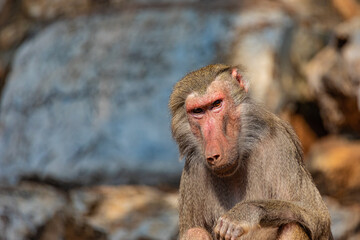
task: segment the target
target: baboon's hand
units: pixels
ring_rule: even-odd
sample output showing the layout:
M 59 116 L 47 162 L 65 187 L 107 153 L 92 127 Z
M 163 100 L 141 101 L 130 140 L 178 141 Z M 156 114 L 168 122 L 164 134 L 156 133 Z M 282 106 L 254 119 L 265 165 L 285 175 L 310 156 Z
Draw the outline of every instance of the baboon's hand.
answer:
M 225 216 L 223 216 L 218 219 L 217 224 L 214 230 L 217 239 L 220 240 L 236 240 L 240 238 L 240 237 L 248 232 L 250 224 L 245 221 L 240 221 L 232 220 Z
M 222 240 L 235 240 L 240 239 L 240 237 L 249 232 L 260 228 L 258 216 L 252 207 L 248 207 L 244 208 L 244 204 L 236 206 L 227 213 L 218 219 L 217 224 L 214 230 L 217 239 Z M 248 212 L 250 209 L 250 213 Z

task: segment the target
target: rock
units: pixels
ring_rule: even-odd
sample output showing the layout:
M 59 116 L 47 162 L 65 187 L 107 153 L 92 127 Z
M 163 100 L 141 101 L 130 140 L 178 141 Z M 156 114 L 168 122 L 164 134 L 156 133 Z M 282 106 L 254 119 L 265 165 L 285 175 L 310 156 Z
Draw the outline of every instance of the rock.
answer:
M 272 111 L 279 113 L 289 101 L 308 101 L 313 100 L 307 83 L 305 79 L 305 67 L 307 63 L 318 51 L 322 49 L 329 40 L 330 31 L 328 26 L 319 22 L 315 22 L 310 24 L 302 17 L 297 18 L 291 9 L 297 9 L 299 16 L 308 13 L 313 17 L 316 8 L 326 12 L 327 6 L 320 6 L 312 1 L 289 1 L 285 0 L 281 1 L 283 8 L 266 6 L 247 9 L 240 18 L 242 20 L 236 29 L 234 35 L 237 36 L 233 44 L 233 49 L 230 58 L 233 64 L 240 64 L 244 65 L 251 80 L 251 94 L 257 100 L 263 103 Z M 301 8 L 312 9 L 312 13 L 306 11 Z M 335 16 L 331 16 L 332 21 L 337 22 Z
M 318 139 L 316 134 L 309 124 L 308 124 L 303 116 L 299 114 L 290 112 L 291 111 L 286 111 L 281 114 L 281 118 L 289 122 L 294 129 L 302 145 L 305 156 L 309 151 L 311 147 L 316 141 Z
M 309 86 L 306 80 L 306 67 L 308 63 L 330 40 L 330 30 L 323 26 L 318 26 L 303 24 L 299 24 L 293 29 L 291 35 L 287 37 L 290 39 L 288 45 L 289 45 L 288 50 L 282 53 L 282 60 L 279 64 L 279 70 L 284 88 L 284 92 L 288 95 L 287 99 L 291 99 L 294 101 L 300 102 L 313 101 L 314 97 L 311 93 Z
M 355 75 L 350 73 L 351 69 L 344 59 L 340 52 L 333 47 L 329 46 L 319 52 L 308 64 L 306 72 L 307 72 L 307 79 L 310 86 L 319 103 L 321 115 L 327 130 L 332 133 L 338 133 L 342 131 L 357 132 L 355 133 L 360 134 L 360 114 L 358 102 L 359 96 L 359 87 L 358 80 L 360 75 Z
M 139 16 L 130 13 L 119 16 L 84 18 L 55 24 L 21 48 L 17 54 L 4 94 L 2 105 L 0 140 L 1 144 L 0 151 L 2 169 L 0 179 L 14 180 L 25 177 L 54 179 L 60 182 L 82 184 L 106 182 L 159 184 L 160 182 L 169 184 L 178 182 L 182 166 L 177 160 L 177 149 L 170 136 L 169 117 L 167 107 L 168 97 L 174 82 L 199 62 L 211 57 L 213 53 L 203 55 L 202 59 L 195 58 L 201 54 L 193 50 L 194 45 L 179 47 L 187 39 L 186 20 L 183 25 L 184 39 L 177 37 L 178 43 L 170 41 L 167 46 L 160 46 L 157 41 L 168 39 L 170 33 L 163 31 L 161 24 L 166 24 L 168 20 L 177 21 L 187 15 L 178 16 L 174 12 L 161 16 L 165 19 L 152 19 L 156 11 Z M 159 27 L 146 30 L 152 24 Z M 171 51 L 178 51 L 177 59 Z M 141 34 L 148 30 L 146 36 Z M 186 59 L 187 63 L 180 63 Z
M 0 88 L 1 90 L 5 82 L 5 79 L 9 69 L 8 70 L 8 66 L 6 62 L 4 61 L 6 60 L 1 59 L 1 56 L 0 59 Z
M 273 111 L 279 111 L 284 100 L 285 96 L 279 75 L 277 75 L 277 66 L 278 57 L 282 51 L 283 42 L 289 32 L 293 27 L 294 22 L 284 11 L 278 8 L 263 7 L 245 10 L 240 16 L 239 24 L 234 31 L 235 38 L 233 45 L 233 49 L 230 58 L 233 65 L 240 64 L 244 66 L 251 81 L 250 94 L 258 101 L 264 103 L 267 107 Z
M 324 126 L 323 122 L 319 113 L 319 108 L 316 102 L 312 101 L 304 101 L 306 102 L 289 103 L 283 110 L 279 116 L 283 119 L 290 123 L 294 129 L 302 145 L 305 157 L 305 160 L 307 160 L 306 156 L 309 152 L 314 144 L 322 137 L 329 135 Z
M 346 69 L 349 74 L 349 76 L 353 83 L 355 94 L 357 98 L 357 109 L 354 109 L 353 113 L 357 113 L 360 112 L 360 56 L 359 52 L 360 48 L 360 16 L 359 18 L 355 18 L 350 21 L 344 23 L 339 25 L 336 30 L 338 44 L 343 44 L 342 53 L 345 63 Z M 357 120 L 356 118 L 352 117 L 353 121 Z M 355 122 L 352 124 L 356 124 Z
M 340 20 L 338 15 L 333 5 L 332 5 L 327 1 L 322 1 L 300 0 L 278 0 L 278 2 L 282 3 L 289 12 L 297 18 L 304 22 L 313 26 L 315 25 L 319 26 L 322 25 L 326 25 L 331 27 Z
M 20 44 L 23 39 L 24 39 L 29 28 L 29 24 L 23 18 L 12 23 L 1 29 L 0 30 L 0 49 L 5 50 L 9 49 L 16 46 Z
M 360 232 L 358 228 L 360 221 L 360 204 L 355 204 L 348 206 L 343 206 L 339 204 L 336 200 L 329 197 L 324 197 L 324 200 L 329 210 L 331 218 L 331 229 L 335 240 L 336 239 L 347 239 L 352 240 L 359 236 Z
M 177 197 L 177 193 L 165 193 L 153 188 L 140 186 L 134 187 L 130 186 L 116 187 L 103 186 L 95 188 L 73 191 L 70 196 L 73 205 L 74 213 L 77 219 L 82 219 L 89 225 L 96 229 L 101 229 L 107 233 L 107 239 L 122 239 L 126 240 L 139 239 L 176 239 L 178 228 Z
M 165 192 L 154 188 L 141 186 L 101 186 L 90 188 L 75 189 L 68 191 L 59 191 L 50 186 L 36 183 L 25 182 L 15 187 L 1 187 L 0 192 L 0 223 L 1 239 L 13 240 L 24 239 L 55 240 L 60 239 L 83 240 L 111 240 L 164 239 L 162 240 L 176 239 L 178 231 L 177 192 Z
M 360 233 L 356 233 L 358 234 L 355 234 L 349 237 L 348 240 L 356 240 L 360 239 Z
M 355 0 L 332 0 L 332 2 L 334 6 L 342 16 L 346 19 L 350 19 L 356 17 L 360 15 L 360 7 L 359 3 Z
M 358 175 L 360 171 L 360 141 L 350 141 L 334 137 L 323 139 L 313 146 L 309 154 L 309 158 L 307 161 L 308 167 L 314 178 L 316 184 L 322 194 L 332 196 L 344 203 L 360 202 L 360 179 Z
M 0 12 L 2 12 L 6 2 L 8 1 L 6 0 L 0 0 Z
M 86 223 L 83 219 L 79 219 L 75 218 L 69 210 L 72 209 L 64 209 L 65 214 L 61 212 L 57 214 L 40 228 L 38 230 L 36 237 L 36 239 L 43 240 L 56 240 L 60 239 L 83 240 L 109 240 L 108 235 L 103 229 L 99 229 Z
M 9 13 L 10 7 L 12 3 L 12 1 L 8 0 L 0 0 L 0 26 L 7 22 L 10 15 Z
M 71 0 L 67 1 L 61 0 L 22 0 L 22 6 L 26 14 L 33 19 L 45 21 L 52 20 L 60 16 L 74 16 L 82 14 L 88 12 L 91 6 L 91 0 Z
M 306 68 L 307 79 L 310 87 L 319 103 L 322 117 L 327 130 L 332 133 L 337 133 L 345 131 L 351 133 L 359 135 L 360 131 L 360 70 L 359 66 L 360 60 L 359 48 L 360 44 L 360 18 L 356 18 L 352 20 L 338 25 L 335 30 L 335 37 L 332 44 L 321 50 L 308 64 Z
M 42 186 L 35 184 L 24 183 L 14 188 L 0 188 L 0 225 L 1 239 L 13 240 L 24 239 L 33 239 L 32 237 L 36 236 L 38 229 L 42 227 L 45 222 L 50 220 L 57 212 L 65 206 L 65 197 L 62 193 L 51 187 L 47 186 Z

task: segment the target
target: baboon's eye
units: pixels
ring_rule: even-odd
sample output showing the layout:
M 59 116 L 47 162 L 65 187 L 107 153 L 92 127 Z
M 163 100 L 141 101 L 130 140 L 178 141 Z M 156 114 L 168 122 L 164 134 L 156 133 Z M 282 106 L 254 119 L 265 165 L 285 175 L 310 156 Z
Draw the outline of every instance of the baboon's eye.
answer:
M 219 100 L 214 101 L 212 105 L 213 108 L 216 108 L 221 106 L 222 102 L 223 101 L 219 99 Z
M 203 113 L 205 111 L 201 108 L 196 108 L 192 110 L 192 113 L 197 114 Z

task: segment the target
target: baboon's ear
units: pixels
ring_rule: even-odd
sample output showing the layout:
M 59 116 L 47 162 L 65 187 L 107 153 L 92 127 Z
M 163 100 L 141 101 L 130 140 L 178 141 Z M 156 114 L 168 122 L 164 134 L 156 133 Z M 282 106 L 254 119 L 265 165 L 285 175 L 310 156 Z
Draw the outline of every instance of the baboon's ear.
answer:
M 231 70 L 231 74 L 234 79 L 240 84 L 238 85 L 246 91 L 244 92 L 248 92 L 249 86 L 250 84 L 248 80 L 243 75 L 241 70 L 237 67 L 233 67 Z

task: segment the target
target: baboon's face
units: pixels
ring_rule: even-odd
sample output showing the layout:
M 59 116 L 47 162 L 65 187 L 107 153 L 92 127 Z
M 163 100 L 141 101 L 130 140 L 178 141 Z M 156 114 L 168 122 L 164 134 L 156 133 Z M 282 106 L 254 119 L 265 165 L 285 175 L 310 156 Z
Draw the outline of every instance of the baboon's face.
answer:
M 239 163 L 239 156 L 237 143 L 238 139 L 240 122 L 239 111 L 235 105 L 233 99 L 231 98 L 228 84 L 224 81 L 214 80 L 209 86 L 204 94 L 201 95 L 195 92 L 192 93 L 187 97 L 185 102 L 187 115 L 191 130 L 201 145 L 206 163 L 211 170 L 218 176 L 230 176 L 238 169 Z

